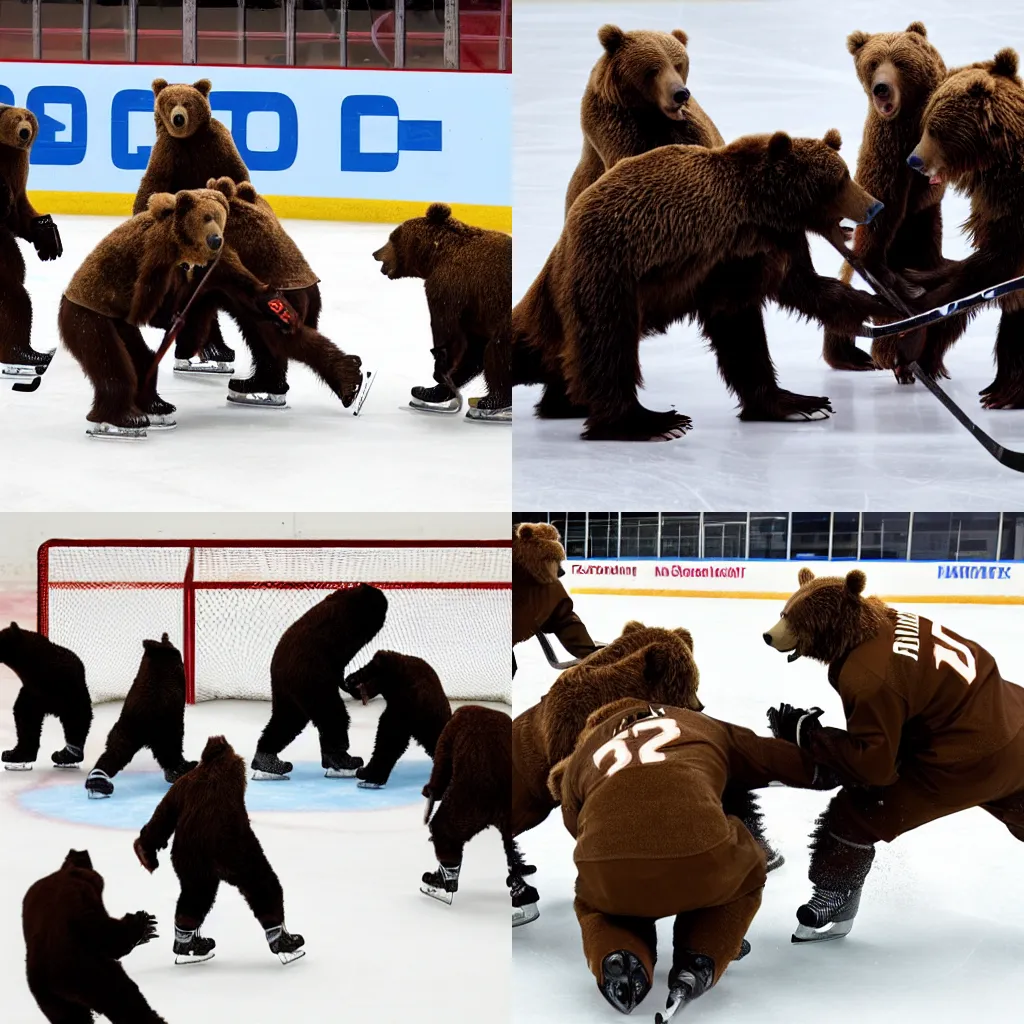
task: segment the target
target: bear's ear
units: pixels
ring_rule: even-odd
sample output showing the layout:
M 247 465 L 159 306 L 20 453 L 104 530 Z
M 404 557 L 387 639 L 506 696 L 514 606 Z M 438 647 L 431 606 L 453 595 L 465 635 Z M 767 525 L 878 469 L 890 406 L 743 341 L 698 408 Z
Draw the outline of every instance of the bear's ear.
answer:
M 842 140 L 841 135 L 837 129 L 831 128 L 823 135 L 823 140 L 832 150 L 837 151 L 841 150 Z
M 866 584 L 866 576 L 864 572 L 860 570 L 852 570 L 847 574 L 845 582 L 847 592 L 854 596 L 859 596 L 863 591 Z
M 598 39 L 608 55 L 613 55 L 621 48 L 625 41 L 625 34 L 617 25 L 607 24 L 598 29 Z
M 17 623 L 12 621 L 10 624 L 11 631 L 15 633 L 20 631 L 19 627 Z
M 803 567 L 798 571 L 798 582 L 801 587 L 805 586 L 815 579 L 813 572 L 809 568 Z
M 906 32 L 916 34 L 927 39 L 927 31 L 925 25 L 919 21 L 914 21 L 907 27 Z
M 156 98 L 164 89 L 168 87 L 168 82 L 164 79 L 158 78 L 152 81 L 152 90 L 154 94 Z
M 237 192 L 234 181 L 229 177 L 224 176 L 216 179 L 212 178 L 207 181 L 206 188 L 219 193 L 229 200 L 235 196 Z
M 162 219 L 169 215 L 174 211 L 176 203 L 176 199 L 174 195 L 167 193 L 154 193 L 149 198 L 147 205 L 147 210 L 154 215 L 155 218 Z
M 673 29 L 671 35 L 679 41 L 682 45 L 686 46 L 688 43 L 688 36 L 686 32 L 680 29 Z
M 996 75 L 1007 77 L 1012 77 L 1016 76 L 1018 69 L 1018 55 L 1014 49 L 1007 47 L 997 52 L 994 59 L 992 67 L 992 73 Z
M 534 529 L 532 524 L 526 524 L 524 523 L 519 526 L 517 530 L 517 535 L 520 540 L 527 540 L 533 538 L 534 534 Z
M 622 637 L 646 628 L 646 626 L 641 622 L 637 620 L 629 620 L 624 626 L 621 632 Z
M 450 206 L 444 203 L 431 203 L 426 212 L 426 217 L 429 223 L 437 225 L 441 225 L 448 221 L 451 217 L 452 212 Z
M 679 627 L 673 630 L 673 633 L 679 637 L 690 651 L 692 654 L 694 647 L 694 643 L 692 635 L 689 630 L 683 627 Z
M 232 748 L 224 735 L 209 737 L 201 756 L 201 760 L 206 763 L 226 753 L 232 752 Z
M 251 182 L 245 181 L 238 184 L 236 191 L 236 196 L 241 199 L 251 203 L 255 203 L 258 197 L 257 192 Z
M 855 56 L 868 40 L 871 34 L 861 31 L 856 31 L 847 36 L 847 48 L 850 54 Z
M 195 82 L 192 87 L 202 95 L 208 97 L 212 89 L 212 84 L 210 80 L 204 78 Z
M 768 157 L 772 162 L 782 160 L 789 156 L 792 152 L 792 140 L 788 134 L 784 132 L 776 132 L 770 137 L 768 145 Z
M 164 632 L 161 637 L 161 644 L 166 645 L 170 645 L 169 637 L 168 633 Z
M 183 216 L 190 212 L 195 206 L 196 201 L 194 195 L 185 189 L 176 193 L 174 211 L 176 216 Z

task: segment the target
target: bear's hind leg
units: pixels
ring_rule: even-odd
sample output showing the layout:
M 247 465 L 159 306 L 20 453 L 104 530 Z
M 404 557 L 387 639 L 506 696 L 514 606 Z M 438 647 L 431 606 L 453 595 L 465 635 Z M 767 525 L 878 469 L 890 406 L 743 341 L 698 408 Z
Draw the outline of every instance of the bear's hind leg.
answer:
M 332 679 L 312 680 L 310 696 L 306 700 L 305 709 L 319 733 L 322 761 L 322 766 L 330 777 L 352 777 L 363 765 L 363 759 L 349 754 L 349 715 L 336 684 Z
M 0 265 L 3 275 L 3 286 L 0 290 L 0 363 L 13 368 L 3 374 L 8 377 L 34 376 L 43 373 L 51 361 L 52 354 L 36 352 L 31 345 L 32 311 L 31 299 L 24 285 L 24 261 L 17 243 L 8 230 L 0 224 Z
M 68 1000 L 52 994 L 32 991 L 41 1012 L 50 1024 L 93 1024 L 94 1018 L 92 1011 L 88 1006 Z
M 33 692 L 23 687 L 14 703 L 13 712 L 16 734 L 16 745 L 12 750 L 4 751 L 0 756 L 8 770 L 18 770 L 25 766 L 30 766 L 37 758 L 43 721 L 46 711 L 45 702 Z
M 307 364 L 335 394 L 346 408 L 352 404 L 362 383 L 361 361 L 358 356 L 346 354 L 327 338 L 313 328 L 301 323 L 294 334 L 283 336 L 270 325 L 261 328 L 271 352 Z M 275 332 L 276 337 L 270 337 L 270 332 Z
M 824 341 L 822 355 L 827 365 L 832 369 L 844 371 L 871 371 L 879 368 L 871 355 L 858 347 L 853 337 L 826 328 L 824 332 Z
M 995 348 L 997 370 L 995 380 L 981 391 L 983 407 L 990 409 L 1024 408 L 1024 310 L 1004 310 L 1000 319 Z
M 149 425 L 154 428 L 174 426 L 174 421 L 169 417 L 176 411 L 176 407 L 162 399 L 158 394 L 156 388 L 158 373 L 154 368 L 155 354 L 146 344 L 138 328 L 124 321 L 114 321 L 115 328 L 133 364 L 138 385 L 135 403 L 149 418 Z
M 387 706 L 379 719 L 373 752 L 369 762 L 355 772 L 356 777 L 362 780 L 359 784 L 361 788 L 380 788 L 385 785 L 396 763 L 408 748 L 411 738 L 410 725 L 405 715 Z
M 258 772 L 271 771 L 259 766 L 258 762 L 277 762 L 279 753 L 292 742 L 303 730 L 309 722 L 309 714 L 290 698 L 272 694 L 272 714 L 257 743 L 256 752 L 252 766 Z M 282 761 L 274 773 L 287 774 L 292 768 L 292 764 Z
M 107 1019 L 112 1024 L 166 1024 L 165 1020 L 149 1005 L 136 984 L 117 961 L 110 961 L 103 964 L 101 970 L 91 970 L 89 978 L 89 995 L 92 1008 Z

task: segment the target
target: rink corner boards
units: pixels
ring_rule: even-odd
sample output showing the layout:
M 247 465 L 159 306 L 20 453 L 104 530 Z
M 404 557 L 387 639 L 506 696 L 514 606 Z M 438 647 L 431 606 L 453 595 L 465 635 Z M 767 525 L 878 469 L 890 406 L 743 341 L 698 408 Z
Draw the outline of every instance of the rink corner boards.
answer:
M 396 224 L 410 218 L 423 215 L 429 202 L 422 201 L 319 197 L 279 196 L 267 195 L 267 199 L 280 219 L 297 219 Z M 36 208 L 54 214 L 130 217 L 135 196 L 131 194 L 93 192 L 38 191 L 28 190 L 29 199 Z M 512 233 L 512 207 L 450 203 L 454 216 L 474 226 Z

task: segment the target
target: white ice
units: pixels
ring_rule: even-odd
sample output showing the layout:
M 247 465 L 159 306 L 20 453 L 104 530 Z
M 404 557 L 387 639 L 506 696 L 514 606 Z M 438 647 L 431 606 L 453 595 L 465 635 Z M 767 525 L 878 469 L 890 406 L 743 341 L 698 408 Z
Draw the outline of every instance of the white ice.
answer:
M 718 986 L 678 1015 L 678 1020 L 762 1024 L 824 1019 L 835 1024 L 990 1021 L 1019 1020 L 1020 991 L 1024 978 L 1024 847 L 983 810 L 972 810 L 933 823 L 879 847 L 853 930 L 846 939 L 807 946 L 791 945 L 796 909 L 809 895 L 806 841 L 815 819 L 830 795 L 771 787 L 762 797 L 768 834 L 787 861 L 768 877 L 762 906 L 748 933 L 753 953 L 728 969 Z M 597 640 L 611 641 L 633 617 L 649 625 L 686 626 L 693 634 L 706 713 L 768 734 L 765 709 L 781 702 L 825 708 L 824 724 L 844 725 L 840 699 L 829 686 L 823 666 L 804 660 L 791 664 L 764 644 L 760 634 L 778 619 L 778 602 L 578 595 L 575 607 Z M 526 859 L 539 867 L 533 880 L 541 895 L 539 920 L 513 932 L 514 1024 L 597 1024 L 621 1019 L 602 998 L 582 956 L 578 927 L 573 911 L 573 842 L 556 811 L 538 828 L 519 837 Z M 1012 607 L 931 605 L 905 606 L 976 640 L 996 656 L 1003 677 L 1024 684 L 1024 652 L 1019 643 L 1020 611 Z M 534 641 L 515 649 L 519 666 L 514 688 L 514 714 L 537 702 L 556 677 Z M 659 928 L 659 959 L 653 990 L 632 1017 L 649 1022 L 664 1004 L 671 957 L 671 922 Z
M 22 809 L 17 798 L 27 787 L 67 785 L 72 798 L 86 802 L 83 772 L 57 772 L 50 767 L 49 753 L 64 745 L 57 722 L 47 718 L 38 762 L 31 773 L 0 772 L 0 918 L 4 923 L 0 962 L 0 1018 L 7 1024 L 36 1024 L 42 1017 L 26 987 L 20 901 L 31 883 L 58 868 L 69 848 L 87 849 L 106 882 L 105 904 L 114 917 L 143 908 L 157 916 L 159 938 L 132 951 L 122 964 L 156 1010 L 170 1022 L 254 1021 L 452 1022 L 487 1018 L 509 1002 L 509 902 L 504 855 L 499 835 L 491 828 L 467 845 L 459 891 L 449 907 L 418 892 L 422 873 L 437 868 L 418 798 L 404 806 L 379 810 L 307 811 L 287 809 L 290 782 L 249 782 L 250 804 L 258 787 L 270 787 L 285 809 L 251 813 L 252 824 L 283 886 L 288 929 L 305 936 L 307 957 L 285 967 L 268 951 L 263 932 L 236 890 L 223 886 L 202 933 L 217 939 L 216 958 L 202 965 L 175 966 L 171 949 L 177 883 L 167 850 L 152 877 L 139 866 L 132 849 L 134 830 L 69 824 Z M 185 756 L 198 757 L 207 736 L 223 733 L 247 759 L 268 717 L 269 702 L 214 701 L 186 709 Z M 382 701 L 352 705 L 351 752 L 369 758 Z M 119 702 L 97 705 L 85 757 L 86 770 L 95 762 L 120 709 Z M 0 665 L 0 748 L 14 745 L 12 707 L 18 680 Z M 294 762 L 320 761 L 316 734 L 310 727 L 283 755 Z M 5 616 L 29 615 L 31 594 L 0 589 L 0 608 Z M 355 789 L 356 779 L 321 779 L 316 783 L 343 796 L 346 789 L 374 805 L 376 793 Z M 114 784 L 137 772 L 157 772 L 154 760 L 143 750 Z M 424 752 L 414 744 L 399 764 L 429 770 Z M 93 802 L 116 813 L 117 789 L 109 801 Z
M 693 325 L 677 326 L 641 345 L 645 406 L 656 409 L 676 408 L 693 418 L 693 432 L 669 444 L 582 443 L 579 421 L 539 421 L 531 415 L 540 388 L 515 388 L 514 493 L 517 507 L 564 508 L 605 507 L 612 492 L 619 506 L 703 509 L 777 504 L 783 507 L 878 509 L 888 507 L 991 509 L 1021 493 L 1021 477 L 997 464 L 920 384 L 900 388 L 889 372 L 845 373 L 831 371 L 820 357 L 822 329 L 769 308 L 764 319 L 781 386 L 797 393 L 830 396 L 836 415 L 815 423 L 743 424 L 736 417 L 735 401 L 718 376 L 713 355 Z M 561 230 L 565 189 L 580 153 L 579 104 L 590 69 L 601 52 L 595 33 L 602 24 L 615 21 L 624 28 L 683 29 L 690 35 L 690 88 L 726 138 L 777 130 L 820 138 L 831 126 L 841 130 L 845 160 L 854 168 L 867 105 L 844 42 L 851 30 L 895 31 L 921 18 L 949 67 L 984 59 L 1024 38 L 1024 7 L 1012 0 L 906 2 L 794 0 L 695 3 L 554 3 L 517 0 L 515 32 L 514 300 L 518 300 L 538 273 Z M 1024 450 L 1024 411 L 985 412 L 976 393 L 994 378 L 993 353 L 998 313 L 980 314 L 946 360 L 954 379 L 943 383 L 957 402 L 1002 444 Z M 944 202 L 944 254 L 956 259 L 968 254 L 968 244 L 958 229 L 969 211 L 965 198 L 950 195 Z M 828 244 L 816 239 L 812 246 L 819 273 L 837 274 L 840 261 Z
M 18 517 L 4 515 L 0 539 L 0 579 L 27 575 L 36 545 L 54 536 L 136 537 L 143 536 L 266 538 L 489 538 L 505 536 L 509 503 L 510 443 L 508 426 L 465 422 L 464 417 L 436 417 L 403 411 L 412 386 L 432 383 L 431 333 L 422 280 L 388 281 L 370 254 L 384 243 L 394 225 L 288 221 L 285 225 L 322 281 L 322 332 L 380 374 L 358 418 L 352 418 L 336 397 L 303 364 L 290 363 L 287 410 L 229 408 L 226 378 L 185 378 L 172 374 L 173 350 L 160 367 L 159 390 L 178 410 L 176 431 L 156 433 L 141 442 L 94 440 L 85 436 L 92 391 L 77 363 L 59 343 L 56 324 L 59 297 L 79 265 L 118 218 L 57 216 L 65 253 L 59 261 L 42 263 L 29 246 L 23 246 L 34 311 L 33 346 L 39 351 L 58 350 L 36 393 L 22 394 L 0 384 L 0 434 L 5 440 L 1 508 L 23 510 Z M 236 375 L 248 374 L 248 353 L 228 316 L 220 317 L 226 340 L 237 352 Z M 160 331 L 143 331 L 153 348 L 159 345 Z M 467 390 L 467 396 L 484 393 L 482 378 Z

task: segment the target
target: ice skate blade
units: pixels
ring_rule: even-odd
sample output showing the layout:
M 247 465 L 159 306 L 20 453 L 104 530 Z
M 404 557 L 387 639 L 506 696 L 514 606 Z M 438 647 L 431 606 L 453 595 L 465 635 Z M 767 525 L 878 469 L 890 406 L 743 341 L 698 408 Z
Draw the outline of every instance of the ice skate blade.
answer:
M 149 414 L 149 420 L 150 420 L 148 429 L 158 431 L 167 431 L 176 429 L 178 423 L 169 415 L 157 415 Z
M 174 372 L 185 376 L 192 375 L 233 375 L 235 371 L 234 364 L 221 361 L 201 361 L 193 363 L 189 360 L 175 359 Z
M 208 954 L 175 954 L 175 965 L 187 965 L 196 964 L 208 961 L 214 957 L 215 953 L 211 950 Z
M 421 884 L 420 889 L 421 893 L 448 905 L 452 905 L 454 893 L 426 884 Z
M 377 790 L 385 788 L 386 783 L 380 783 L 362 780 L 357 783 L 357 788 L 372 790 Z
M 353 405 L 351 408 L 351 415 L 356 418 L 362 409 L 365 402 L 375 381 L 377 373 L 374 369 L 362 369 L 363 378 L 355 397 Z
M 283 409 L 287 408 L 286 396 L 267 393 L 253 393 L 245 394 L 228 390 L 226 400 L 229 405 L 237 407 L 272 409 Z
M 87 436 L 104 440 L 119 440 L 134 441 L 147 439 L 147 428 L 143 427 L 133 428 L 119 427 L 108 423 L 92 424 L 86 431 Z
M 109 793 L 105 793 L 90 789 L 88 789 L 87 793 L 89 800 L 102 799 L 107 799 L 113 794 Z
M 303 949 L 299 949 L 293 952 L 281 952 L 276 954 L 283 965 L 287 965 L 305 956 L 307 952 Z
M 289 780 L 288 774 L 280 774 L 256 770 L 253 770 L 251 778 L 256 781 L 285 781 Z
M 350 769 L 326 769 L 324 778 L 354 778 L 357 770 L 357 768 Z
M 17 382 L 12 385 L 12 390 L 19 393 L 33 393 L 41 386 L 41 376 L 35 376 L 28 382 Z
M 32 378 L 40 376 L 47 370 L 49 364 L 6 364 L 0 363 L 0 379 L 9 380 Z
M 844 937 L 852 930 L 853 919 L 841 922 L 835 922 L 823 929 L 816 929 L 812 927 L 798 924 L 791 938 L 792 943 L 827 941 Z
M 497 410 L 480 409 L 477 407 L 472 407 L 467 412 L 465 418 L 468 422 L 483 423 L 512 424 L 512 416 L 511 407 Z
M 4 762 L 4 769 L 7 771 L 15 771 L 20 772 L 33 770 L 33 762 Z
M 435 415 L 455 416 L 463 409 L 463 397 L 459 393 L 455 398 L 439 403 L 431 403 L 415 398 L 411 398 L 407 406 L 402 407 L 410 411 L 419 412 Z
M 534 903 L 512 908 L 512 928 L 519 927 L 530 923 L 540 917 L 538 904 Z
M 63 771 L 76 771 L 81 769 L 81 763 L 69 764 L 64 764 L 52 763 L 52 768 Z

